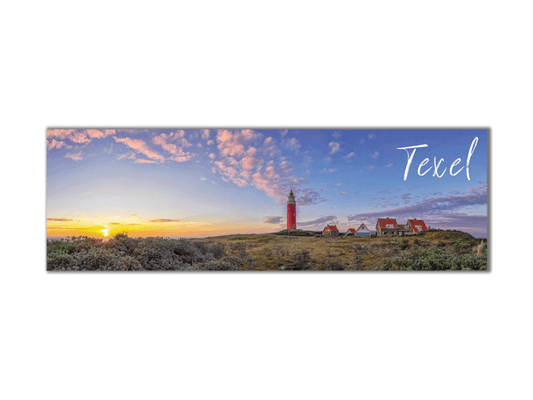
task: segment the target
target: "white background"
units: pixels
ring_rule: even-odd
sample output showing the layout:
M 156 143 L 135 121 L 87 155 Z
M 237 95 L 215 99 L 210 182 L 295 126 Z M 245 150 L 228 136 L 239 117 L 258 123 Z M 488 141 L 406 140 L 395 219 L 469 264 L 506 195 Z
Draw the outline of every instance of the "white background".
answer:
M 533 84 L 531 1 L 455 1 L 441 2 L 415 1 L 268 1 L 121 2 L 109 1 L 3 2 L 0 29 L 0 128 L 2 132 L 2 265 L 0 269 L 0 398 L 10 399 L 354 399 L 532 399 L 531 255 L 530 176 Z M 490 182 L 491 272 L 458 274 L 292 273 L 159 274 L 155 273 L 89 274 L 51 274 L 45 272 L 45 130 L 47 126 L 150 127 L 395 127 L 400 126 L 491 127 Z

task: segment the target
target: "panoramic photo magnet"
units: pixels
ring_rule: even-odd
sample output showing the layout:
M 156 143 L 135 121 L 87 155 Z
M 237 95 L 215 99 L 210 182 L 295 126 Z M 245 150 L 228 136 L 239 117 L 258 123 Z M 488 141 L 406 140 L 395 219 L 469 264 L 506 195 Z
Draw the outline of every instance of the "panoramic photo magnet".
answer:
M 487 271 L 488 259 L 488 129 L 212 129 L 51 129 L 46 130 L 47 166 L 46 269 L 52 271 Z

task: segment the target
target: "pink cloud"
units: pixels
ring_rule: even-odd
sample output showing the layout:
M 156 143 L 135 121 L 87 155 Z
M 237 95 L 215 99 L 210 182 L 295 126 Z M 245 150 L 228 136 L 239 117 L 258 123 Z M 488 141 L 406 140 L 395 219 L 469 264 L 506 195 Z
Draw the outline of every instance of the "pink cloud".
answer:
M 222 175 L 228 178 L 227 180 L 231 181 L 239 186 L 247 186 L 248 182 L 240 177 L 239 178 L 240 173 L 239 172 L 235 167 L 224 164 L 224 162 L 220 161 L 216 161 L 215 164 Z
M 283 159 L 282 160 L 280 163 L 279 170 L 280 174 L 285 175 L 287 175 L 291 173 L 294 169 L 294 165 L 288 161 Z
M 253 156 L 247 156 L 242 159 L 241 158 L 240 164 L 243 170 L 249 171 L 256 167 L 257 167 L 260 162 L 260 161 L 257 157 Z
M 277 183 L 279 179 L 278 175 L 273 175 L 272 179 L 269 179 L 259 172 L 256 172 L 253 176 L 253 183 L 256 188 L 263 191 L 266 195 L 272 198 L 281 199 L 283 198 L 284 192 L 283 188 Z M 287 195 L 285 192 L 285 198 Z
M 252 186 L 262 191 L 268 196 L 275 199 L 277 203 L 282 204 L 287 198 L 288 192 L 293 189 L 300 205 L 307 205 L 322 200 L 317 192 L 313 192 L 310 188 L 299 189 L 299 187 L 307 182 L 306 178 L 294 176 L 294 165 L 283 157 L 277 160 L 275 158 L 280 152 L 273 138 L 269 137 L 262 141 L 263 135 L 252 130 L 218 130 L 216 137 L 217 147 L 219 151 L 220 160 L 215 162 L 212 171 L 221 175 L 223 180 L 230 182 L 242 187 L 247 186 Z M 209 158 L 214 159 L 215 155 L 211 153 Z
M 112 129 L 107 130 L 85 129 L 48 129 L 47 132 L 47 138 L 49 139 L 54 138 L 58 139 L 63 140 L 67 139 L 75 143 L 84 145 L 90 143 L 94 139 L 99 139 L 107 137 L 116 133 L 116 131 Z
M 330 142 L 329 145 L 330 149 L 331 147 L 330 154 L 334 154 L 339 151 L 340 151 L 340 143 L 336 142 Z
M 65 141 L 57 140 L 53 138 L 51 140 L 47 140 L 47 150 L 58 149 L 62 149 L 60 148 L 64 147 L 68 149 L 72 148 L 72 146 L 68 145 Z
M 101 130 L 87 129 L 89 130 L 86 130 L 87 135 L 92 139 L 98 139 L 105 138 L 109 136 L 113 135 L 117 132 L 113 129 Z
M 185 133 L 183 130 L 179 130 L 168 134 L 162 134 L 155 136 L 152 140 L 153 143 L 160 146 L 171 155 L 168 159 L 179 162 L 183 162 L 187 161 L 191 159 L 193 155 L 183 149 L 189 147 L 193 145 L 185 138 Z
M 127 137 L 123 138 L 114 137 L 115 141 L 124 144 L 132 149 L 136 152 L 144 155 L 150 159 L 155 160 L 159 162 L 164 162 L 165 158 L 161 155 L 149 147 L 144 140 L 138 139 L 132 139 Z
M 117 156 L 118 161 L 119 160 L 125 158 L 132 159 L 136 159 L 135 153 L 131 150 L 127 152 L 129 153 L 123 154 L 121 154 Z
M 261 149 L 262 152 L 265 157 L 270 158 L 274 157 L 280 153 L 279 149 L 278 149 L 274 140 L 272 137 L 267 137 L 269 138 L 266 138 Z
M 262 135 L 252 130 L 247 129 L 239 131 L 219 130 L 217 133 L 217 138 L 218 148 L 222 156 L 243 156 L 246 152 L 246 147 L 251 144 L 252 140 L 260 138 Z
M 283 147 L 290 150 L 298 150 L 300 147 L 300 145 L 297 139 L 296 138 L 292 138 L 283 142 Z
M 71 138 L 77 130 L 71 129 L 48 129 L 47 132 L 47 137 L 48 139 L 52 138 L 56 138 L 62 140 Z
M 65 155 L 65 158 L 69 158 L 75 161 L 79 161 L 83 159 L 83 155 L 82 155 L 81 151 L 77 153 L 69 153 Z

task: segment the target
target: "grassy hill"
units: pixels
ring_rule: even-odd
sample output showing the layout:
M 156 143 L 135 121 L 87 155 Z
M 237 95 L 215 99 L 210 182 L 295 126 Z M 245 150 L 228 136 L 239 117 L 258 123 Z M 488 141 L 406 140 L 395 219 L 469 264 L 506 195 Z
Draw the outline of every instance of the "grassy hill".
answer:
M 247 270 L 382 270 L 402 270 L 409 269 L 409 264 L 413 264 L 416 269 L 430 269 L 483 270 L 487 268 L 487 243 L 480 247 L 481 239 L 476 239 L 470 234 L 458 231 L 430 231 L 415 236 L 401 237 L 360 237 L 356 236 L 328 238 L 322 237 L 291 236 L 271 234 L 253 235 L 233 235 L 202 239 L 206 242 L 223 246 L 228 257 L 242 269 Z M 478 248 L 481 255 L 477 256 Z M 429 262 L 419 262 L 425 259 Z

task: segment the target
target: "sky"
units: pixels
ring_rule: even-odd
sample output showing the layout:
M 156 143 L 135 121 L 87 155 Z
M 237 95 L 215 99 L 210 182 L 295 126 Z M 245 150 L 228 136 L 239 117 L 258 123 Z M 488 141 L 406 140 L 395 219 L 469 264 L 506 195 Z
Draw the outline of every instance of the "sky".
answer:
M 328 224 L 336 224 L 341 232 L 364 223 L 373 231 L 379 217 L 396 218 L 398 223 L 405 223 L 408 218 L 422 219 L 433 228 L 462 230 L 478 237 L 487 237 L 487 129 L 142 129 L 48 129 L 46 133 L 47 161 L 47 237 L 84 236 L 103 238 L 126 232 L 131 237 L 202 237 L 233 234 L 274 232 L 286 228 L 286 198 L 292 188 L 297 201 L 297 228 L 320 231 Z

